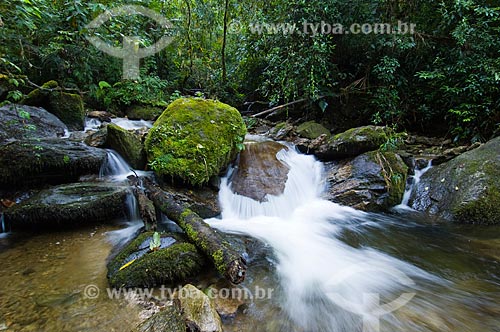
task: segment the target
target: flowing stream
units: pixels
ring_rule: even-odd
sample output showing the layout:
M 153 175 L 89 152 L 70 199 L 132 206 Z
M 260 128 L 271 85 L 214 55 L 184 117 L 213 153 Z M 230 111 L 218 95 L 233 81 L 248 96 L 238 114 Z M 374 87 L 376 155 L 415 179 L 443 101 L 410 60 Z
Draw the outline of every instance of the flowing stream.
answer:
M 419 221 L 406 220 L 404 215 L 398 218 L 361 212 L 321 199 L 325 187 L 322 174 L 322 165 L 312 157 L 299 154 L 290 149 L 280 151 L 276 157 L 289 166 L 290 170 L 284 193 L 276 197 L 269 197 L 267 202 L 260 203 L 234 193 L 230 189 L 229 176 L 222 180 L 220 199 L 223 211 L 222 218 L 207 220 L 212 226 L 224 232 L 249 236 L 260 240 L 262 244 L 260 254 L 249 254 L 249 278 L 244 285 L 248 290 L 267 289 L 268 295 L 264 301 L 254 300 L 247 310 L 247 319 L 236 319 L 227 324 L 227 331 L 302 331 L 306 332 L 407 331 L 499 331 L 500 271 L 497 256 L 477 259 L 460 247 L 466 242 L 457 234 L 450 234 L 448 229 L 423 224 Z M 489 264 L 487 274 L 478 267 Z M 482 243 L 487 247 L 489 242 Z

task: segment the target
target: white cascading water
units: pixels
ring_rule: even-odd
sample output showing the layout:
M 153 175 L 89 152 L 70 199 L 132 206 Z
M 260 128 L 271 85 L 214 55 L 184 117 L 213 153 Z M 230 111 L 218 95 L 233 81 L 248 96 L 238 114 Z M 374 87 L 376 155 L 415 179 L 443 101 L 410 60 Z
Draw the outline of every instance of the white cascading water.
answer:
M 346 224 L 367 221 L 367 214 L 320 198 L 326 184 L 322 179 L 323 165 L 311 156 L 300 155 L 291 147 L 288 151 L 282 150 L 277 155 L 278 159 L 287 164 L 290 169 L 284 193 L 277 197 L 268 197 L 268 202 L 260 203 L 232 192 L 227 177 L 222 181 L 220 192 L 222 219 L 207 219 L 210 225 L 224 232 L 249 235 L 259 239 L 272 247 L 278 261 L 276 269 L 280 279 L 281 293 L 280 305 L 294 328 L 289 331 L 330 332 L 378 331 L 379 318 L 384 318 L 377 299 L 395 299 L 404 293 L 411 293 L 416 287 L 412 279 L 434 278 L 414 266 L 371 248 L 353 248 L 337 238 Z M 381 300 L 381 304 L 390 302 Z
M 411 209 L 408 204 L 412 193 L 413 189 L 420 181 L 421 176 L 425 174 L 428 170 L 432 168 L 432 160 L 429 160 L 427 166 L 424 168 L 419 170 L 415 168 L 414 173 L 415 173 L 411 178 L 411 183 L 405 190 L 401 204 L 398 205 L 394 208 L 399 209 Z

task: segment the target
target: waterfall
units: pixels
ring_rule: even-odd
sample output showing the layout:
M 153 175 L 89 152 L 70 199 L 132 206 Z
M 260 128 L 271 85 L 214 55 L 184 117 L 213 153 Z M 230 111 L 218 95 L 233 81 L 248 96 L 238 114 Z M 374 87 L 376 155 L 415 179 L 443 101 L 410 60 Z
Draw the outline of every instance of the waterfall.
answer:
M 412 193 L 413 189 L 420 181 L 421 176 L 427 172 L 428 170 L 432 168 L 432 160 L 429 160 L 427 166 L 424 168 L 419 170 L 415 169 L 414 173 L 416 173 L 411 177 L 411 181 L 410 183 L 405 190 L 403 197 L 402 202 L 394 208 L 405 209 L 411 209 L 408 204 Z
M 113 150 L 107 148 L 107 156 L 105 162 L 101 166 L 99 174 L 100 178 L 106 177 L 110 177 L 115 180 L 124 181 L 127 177 L 129 175 L 133 174 L 131 166 L 117 153 Z
M 320 198 L 325 186 L 322 179 L 323 165 L 311 156 L 301 155 L 292 149 L 279 151 L 277 158 L 288 165 L 290 169 L 284 192 L 281 196 L 268 197 L 268 201 L 260 203 L 233 193 L 230 188 L 229 177 L 223 179 L 220 191 L 220 199 L 222 210 L 222 219 L 207 219 L 209 225 L 224 232 L 248 235 L 261 240 L 272 248 L 277 260 L 276 271 L 280 279 L 279 304 L 291 326 L 287 331 L 329 332 L 354 331 L 376 331 L 381 317 L 411 300 L 415 284 L 413 280 L 433 277 L 418 268 L 372 248 L 353 248 L 339 238 L 344 227 L 370 221 L 367 214 Z M 393 301 L 387 307 L 382 299 L 396 299 L 401 302 Z

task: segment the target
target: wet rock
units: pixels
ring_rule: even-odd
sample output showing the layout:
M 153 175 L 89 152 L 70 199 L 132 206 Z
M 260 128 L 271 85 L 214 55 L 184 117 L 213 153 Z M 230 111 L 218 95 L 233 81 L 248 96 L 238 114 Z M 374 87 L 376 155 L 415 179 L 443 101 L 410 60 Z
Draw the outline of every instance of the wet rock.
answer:
M 500 138 L 496 138 L 476 149 L 464 153 L 448 162 L 432 168 L 422 176 L 420 181 L 411 194 L 410 205 L 414 209 L 427 212 L 443 219 L 462 223 L 487 224 L 500 224 Z
M 287 122 L 282 122 L 280 123 L 279 123 L 269 131 L 269 137 L 275 140 L 283 140 L 289 136 L 294 130 L 294 126 L 291 124 Z
M 205 294 L 192 285 L 188 284 L 179 291 L 178 296 L 188 327 L 191 327 L 191 331 L 208 332 L 222 332 L 222 324 L 221 319 L 216 310 L 212 300 Z
M 106 222 L 124 216 L 124 202 L 128 191 L 127 187 L 114 187 L 110 184 L 88 183 L 76 183 L 58 186 L 40 191 L 29 198 L 4 211 L 5 220 L 9 226 L 14 231 L 22 229 L 47 229 L 52 228 L 61 229 L 79 226 L 99 222 Z
M 162 113 L 164 109 L 163 108 L 145 105 L 131 105 L 126 111 L 127 118 L 131 120 L 141 120 L 152 121 L 157 119 Z
M 101 149 L 90 147 L 82 143 L 69 141 L 62 139 L 42 139 L 40 140 L 24 140 L 11 142 L 0 146 L 0 186 L 16 186 L 35 185 L 47 183 L 52 184 L 57 184 L 77 181 L 80 176 L 88 174 L 98 174 L 100 168 L 106 157 L 106 151 Z
M 288 147 L 276 142 L 267 141 L 263 142 L 249 143 L 245 144 L 245 148 L 240 154 L 238 165 L 231 178 L 231 189 L 237 194 L 248 197 L 260 202 L 267 201 L 266 195 L 271 195 L 278 196 L 284 192 L 286 181 L 288 177 L 289 167 L 277 158 L 278 152 Z
M 107 127 L 107 136 L 105 146 L 111 148 L 117 152 L 135 169 L 141 170 L 145 168 L 146 164 L 146 157 L 143 145 L 140 138 L 134 134 L 114 124 L 109 124 Z
M 404 193 L 408 168 L 401 158 L 393 152 L 384 152 L 372 151 L 361 155 L 353 159 L 348 159 L 335 163 L 326 163 L 326 169 L 327 179 L 329 187 L 326 193 L 326 198 L 333 202 L 348 206 L 365 211 L 384 211 L 400 203 Z
M 83 104 L 83 100 L 80 95 L 63 92 L 56 81 L 50 81 L 29 93 L 23 101 L 24 104 L 32 106 L 39 106 L 44 108 L 59 118 L 62 122 L 66 124 L 70 130 L 83 130 L 85 115 Z
M 108 279 L 111 286 L 116 288 L 125 287 L 150 287 L 158 285 L 165 285 L 183 281 L 199 272 L 202 267 L 205 263 L 205 258 L 196 248 L 193 244 L 186 242 L 185 238 L 180 234 L 176 233 L 165 233 L 161 234 L 161 247 L 157 250 L 151 251 L 149 245 L 152 239 L 153 232 L 147 232 L 140 235 L 123 249 L 117 256 L 112 259 L 108 265 Z
M 102 122 L 111 122 L 111 118 L 115 117 L 114 115 L 108 112 L 104 111 L 92 111 L 87 114 L 87 117 L 97 119 Z
M 303 123 L 297 127 L 296 131 L 298 135 L 304 138 L 312 139 L 313 140 L 317 138 L 322 135 L 330 136 L 330 131 L 322 125 L 317 123 L 313 121 Z
M 85 144 L 89 145 L 89 146 L 102 148 L 106 146 L 105 145 L 107 140 L 108 131 L 107 130 L 107 126 L 104 127 L 99 129 L 98 131 L 90 133 L 84 140 Z
M 215 217 L 221 214 L 221 208 L 218 199 L 218 190 L 210 186 L 205 186 L 198 188 L 188 188 L 179 186 L 175 186 L 164 183 L 160 185 L 164 191 L 168 192 L 173 196 L 175 200 L 186 206 L 202 218 L 210 218 Z
M 151 317 L 130 332 L 186 332 L 186 326 L 182 315 L 179 310 L 174 306 L 166 306 L 165 308 Z
M 366 126 L 351 129 L 345 132 L 336 135 L 332 137 L 324 144 L 318 147 L 316 150 L 312 151 L 319 159 L 326 161 L 336 160 L 359 155 L 365 152 L 376 150 L 380 147 L 380 145 L 386 142 L 388 138 L 387 133 L 388 128 L 377 126 Z
M 22 139 L 55 138 L 64 136 L 68 129 L 66 125 L 55 116 L 42 108 L 23 105 L 11 104 L 0 107 L 0 144 L 7 140 Z
M 221 282 L 216 284 L 211 285 L 206 291 L 210 298 L 213 298 L 213 300 L 216 310 L 222 318 L 230 318 L 235 316 L 239 308 L 245 303 L 244 299 L 249 299 L 253 295 L 249 293 L 249 290 L 243 287 L 233 285 L 227 282 Z
M 243 148 L 242 144 L 246 133 L 246 127 L 240 114 L 236 109 L 226 104 L 213 100 L 197 98 L 180 98 L 170 104 L 153 126 L 147 136 L 145 143 L 149 163 L 156 174 L 162 177 L 175 180 L 195 186 L 208 183 L 211 177 L 216 176 L 228 166 L 230 162 L 234 160 L 238 152 Z

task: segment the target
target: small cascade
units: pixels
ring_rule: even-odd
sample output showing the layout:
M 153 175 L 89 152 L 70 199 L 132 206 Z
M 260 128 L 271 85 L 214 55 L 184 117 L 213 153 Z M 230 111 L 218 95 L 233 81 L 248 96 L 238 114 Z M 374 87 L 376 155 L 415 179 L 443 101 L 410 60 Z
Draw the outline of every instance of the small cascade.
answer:
M 289 166 L 290 170 L 283 195 L 269 198 L 267 202 L 258 202 L 233 193 L 228 178 L 223 179 L 220 191 L 220 199 L 222 210 L 222 219 L 212 219 L 206 220 L 211 226 L 229 233 L 248 235 L 259 239 L 271 247 L 277 260 L 276 271 L 279 277 L 281 288 L 279 304 L 284 313 L 282 320 L 288 321 L 291 327 L 287 331 L 321 332 L 326 331 L 358 331 L 361 321 L 367 331 L 376 331 L 378 321 L 376 304 L 366 299 L 371 294 L 388 298 L 397 298 L 403 291 L 412 292 L 413 280 L 434 278 L 423 270 L 372 248 L 351 247 L 340 239 L 344 228 L 370 221 L 368 214 L 321 199 L 325 185 L 322 179 L 323 165 L 311 156 L 301 155 L 292 148 L 278 152 L 277 157 Z
M 0 220 L 1 224 L 0 229 L 0 235 L 1 233 L 5 233 L 7 232 L 6 229 L 5 220 L 3 212 L 1 213 L 0 214 Z
M 432 160 L 429 160 L 427 166 L 424 168 L 419 170 L 415 168 L 415 174 L 414 175 L 410 177 L 411 181 L 409 185 L 406 187 L 401 204 L 398 205 L 394 208 L 399 209 L 411 209 L 408 204 L 411 196 L 413 189 L 420 181 L 421 176 L 427 172 L 428 170 L 432 168 Z
M 112 179 L 120 181 L 124 181 L 127 177 L 129 175 L 133 174 L 132 167 L 117 153 L 113 150 L 107 148 L 107 155 L 106 160 L 103 164 L 100 169 L 99 176 L 101 178 L 107 177 L 111 177 Z
M 126 212 L 128 220 L 132 222 L 134 221 L 141 220 L 141 218 L 138 204 L 137 200 L 135 196 L 131 191 L 127 195 L 125 202 Z
M 126 118 L 114 118 L 110 121 L 118 126 L 124 129 L 129 130 L 134 130 L 146 128 L 150 128 L 154 125 L 152 121 L 140 120 L 130 120 Z
M 85 120 L 84 132 L 91 130 L 97 130 L 101 127 L 102 123 L 101 121 L 95 118 L 86 118 Z

